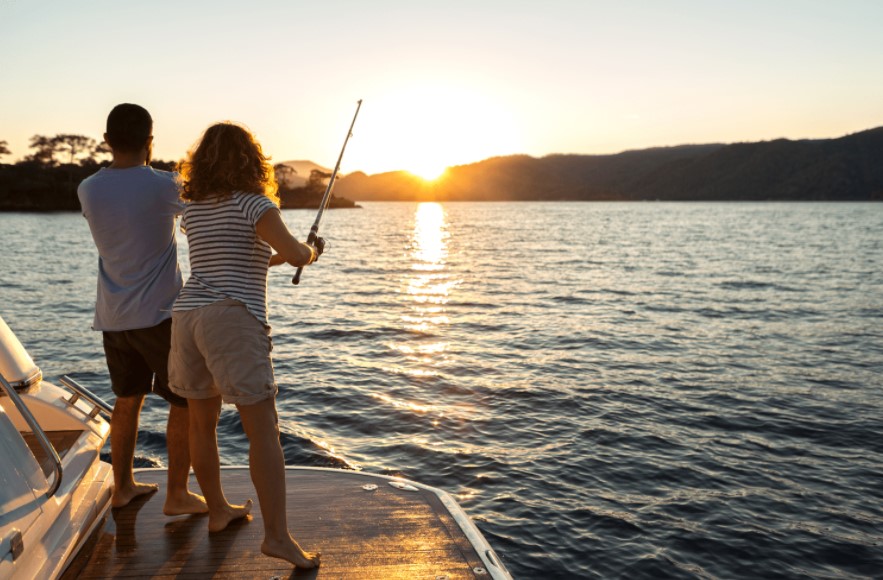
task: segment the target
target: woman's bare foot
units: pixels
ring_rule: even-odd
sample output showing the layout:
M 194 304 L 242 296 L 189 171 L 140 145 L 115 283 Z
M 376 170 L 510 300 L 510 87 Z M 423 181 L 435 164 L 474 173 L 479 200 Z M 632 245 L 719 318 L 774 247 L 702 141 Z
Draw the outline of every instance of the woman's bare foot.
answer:
M 278 541 L 265 538 L 262 544 L 261 549 L 262 553 L 269 556 L 285 560 L 293 564 L 297 567 L 306 569 L 319 567 L 320 563 L 320 553 L 311 553 L 303 551 L 296 541 L 290 535 Z
M 114 490 L 112 495 L 111 506 L 114 508 L 120 508 L 126 506 L 134 499 L 139 496 L 153 493 L 158 490 L 158 484 L 145 484 L 134 482 L 130 485 L 127 485 L 122 487 L 114 486 Z
M 228 505 L 217 513 L 209 511 L 209 519 L 208 528 L 209 532 L 216 532 L 221 531 L 227 527 L 232 521 L 239 519 L 248 517 L 252 507 L 252 500 L 249 499 L 244 505 Z
M 204 498 L 197 494 L 188 491 L 184 494 L 176 496 L 167 495 L 163 510 L 164 514 L 170 516 L 190 514 L 201 514 L 209 511 Z

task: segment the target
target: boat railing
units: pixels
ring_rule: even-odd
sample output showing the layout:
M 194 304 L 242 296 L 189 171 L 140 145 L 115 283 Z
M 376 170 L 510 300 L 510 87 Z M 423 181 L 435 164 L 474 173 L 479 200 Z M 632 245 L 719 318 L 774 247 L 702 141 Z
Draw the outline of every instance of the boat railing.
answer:
M 52 483 L 46 493 L 46 497 L 52 497 L 60 486 L 63 472 L 61 459 L 40 425 L 18 393 L 1 373 L 0 376 L 0 386 L 12 402 L 23 419 L 30 428 L 33 434 L 50 460 L 55 475 Z
M 95 394 L 87 388 L 81 385 L 69 376 L 65 375 L 60 378 L 60 382 L 65 386 L 72 391 L 71 398 L 65 399 L 73 408 L 80 397 L 92 404 L 93 408 L 88 414 L 89 419 L 94 419 L 99 412 L 103 412 L 106 416 L 110 417 L 114 409 L 99 396 Z

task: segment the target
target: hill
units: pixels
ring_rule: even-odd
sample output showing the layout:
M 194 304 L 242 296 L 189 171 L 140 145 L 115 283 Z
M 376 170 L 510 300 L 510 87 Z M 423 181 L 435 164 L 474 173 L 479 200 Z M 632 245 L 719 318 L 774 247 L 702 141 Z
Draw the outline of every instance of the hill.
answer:
M 305 186 L 308 181 L 312 171 L 317 170 L 326 173 L 331 173 L 331 169 L 319 165 L 311 161 L 305 160 L 292 160 L 290 161 L 284 161 L 278 164 L 285 165 L 293 169 L 296 172 L 292 175 L 281 176 L 277 175 L 281 186 L 285 186 L 291 188 L 297 188 Z
M 883 126 L 835 139 L 803 140 L 778 140 L 748 143 L 691 145 L 635 150 L 609 155 L 551 155 L 540 158 L 522 155 L 491 158 L 477 163 L 450 168 L 439 180 L 429 183 L 406 172 L 393 172 L 371 175 L 357 172 L 340 179 L 334 191 L 356 201 L 385 200 L 423 200 L 456 201 L 479 200 L 647 200 L 696 201 L 781 200 L 848 201 L 883 200 Z
M 452 167 L 437 181 L 429 182 L 404 171 L 368 175 L 359 171 L 339 178 L 329 207 L 355 207 L 354 201 L 390 200 L 403 201 L 531 201 L 535 200 L 598 201 L 606 200 L 725 201 L 756 200 L 829 201 L 883 201 L 883 126 L 834 139 L 800 140 L 781 139 L 749 143 L 688 145 L 627 151 L 610 155 L 555 154 L 539 158 L 523 155 L 496 157 L 471 164 Z M 0 211 L 79 211 L 76 189 L 78 182 L 108 163 L 89 158 L 73 163 L 44 162 L 39 159 L 24 160 L 13 165 L 0 164 Z M 311 161 L 283 161 L 297 173 L 276 171 L 280 182 L 279 192 L 284 208 L 316 208 L 323 194 L 330 170 Z M 172 171 L 175 163 L 156 161 L 153 166 Z

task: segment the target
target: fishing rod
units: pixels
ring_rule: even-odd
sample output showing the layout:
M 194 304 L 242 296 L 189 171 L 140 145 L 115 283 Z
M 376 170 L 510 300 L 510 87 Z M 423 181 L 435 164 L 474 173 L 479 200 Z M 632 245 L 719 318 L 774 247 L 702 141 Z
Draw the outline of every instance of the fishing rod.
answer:
M 349 139 L 352 135 L 352 130 L 359 112 L 362 102 L 361 98 L 357 102 L 357 107 L 334 169 L 319 207 L 318 213 L 312 226 L 306 243 L 311 244 L 315 243 L 318 237 L 318 229 L 325 210 L 330 200 L 331 194 L 345 149 Z M 291 282 L 298 286 L 303 269 L 303 265 L 297 269 L 297 270 Z

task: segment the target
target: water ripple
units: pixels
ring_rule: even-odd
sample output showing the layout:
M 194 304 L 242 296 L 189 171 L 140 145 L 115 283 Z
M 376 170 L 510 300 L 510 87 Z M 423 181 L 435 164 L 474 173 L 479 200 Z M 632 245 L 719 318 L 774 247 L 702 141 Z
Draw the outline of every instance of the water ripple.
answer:
M 883 331 L 883 256 L 878 235 L 883 228 L 882 204 L 400 204 L 368 204 L 360 211 L 328 213 L 325 226 L 335 243 L 297 288 L 290 285 L 290 268 L 270 271 L 270 299 L 281 436 L 289 464 L 340 467 L 408 477 L 448 490 L 462 504 L 517 578 L 871 578 L 883 571 Z M 78 214 L 2 214 L 0 236 L 17 241 L 0 285 L 0 311 L 50 379 L 67 372 L 103 396 L 111 398 L 99 333 L 90 331 L 96 258 L 85 222 Z M 142 417 L 136 465 L 164 465 L 166 405 L 149 396 Z M 248 443 L 235 410 L 225 408 L 219 422 L 219 443 L 224 464 L 247 463 Z M 300 232 L 313 216 L 286 210 L 285 219 Z

